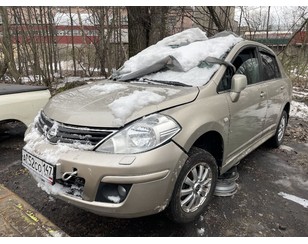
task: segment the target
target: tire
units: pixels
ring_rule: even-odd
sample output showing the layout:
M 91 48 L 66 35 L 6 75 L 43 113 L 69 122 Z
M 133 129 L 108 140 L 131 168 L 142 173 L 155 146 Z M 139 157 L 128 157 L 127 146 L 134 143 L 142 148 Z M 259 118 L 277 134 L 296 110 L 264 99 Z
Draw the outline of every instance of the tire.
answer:
M 189 156 L 180 173 L 176 182 L 172 197 L 166 212 L 168 217 L 173 221 L 177 223 L 186 223 L 194 221 L 205 209 L 213 195 L 216 185 L 218 172 L 215 158 L 208 152 L 202 149 L 194 147 L 189 151 Z
M 278 148 L 282 143 L 284 138 L 285 133 L 287 124 L 288 122 L 288 116 L 285 110 L 282 113 L 281 117 L 279 121 L 279 123 L 277 127 L 275 135 L 269 140 L 269 145 L 274 148 Z

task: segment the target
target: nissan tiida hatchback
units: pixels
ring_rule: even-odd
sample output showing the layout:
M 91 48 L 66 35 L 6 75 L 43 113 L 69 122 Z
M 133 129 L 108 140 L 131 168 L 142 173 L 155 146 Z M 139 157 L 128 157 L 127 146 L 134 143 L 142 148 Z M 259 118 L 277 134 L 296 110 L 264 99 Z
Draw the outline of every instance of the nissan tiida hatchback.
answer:
M 138 217 L 157 213 L 165 210 L 169 217 L 176 222 L 183 223 L 192 221 L 202 213 L 212 197 L 218 176 L 223 174 L 253 150 L 269 139 L 273 146 L 278 146 L 282 143 L 289 116 L 291 96 L 291 84 L 274 52 L 262 44 L 245 40 L 231 33 L 223 32 L 209 39 L 199 28 L 187 30 L 166 38 L 131 58 L 108 79 L 96 82 L 55 95 L 39 114 L 25 136 L 26 143 L 22 153 L 22 164 L 30 171 L 40 187 L 48 193 L 86 210 L 105 216 L 124 218 Z

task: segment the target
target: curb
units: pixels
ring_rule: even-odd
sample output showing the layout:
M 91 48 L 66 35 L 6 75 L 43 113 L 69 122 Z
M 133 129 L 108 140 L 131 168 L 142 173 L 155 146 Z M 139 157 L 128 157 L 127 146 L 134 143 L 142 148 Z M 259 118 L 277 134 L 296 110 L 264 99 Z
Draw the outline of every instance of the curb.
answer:
M 26 202 L 15 194 L 2 185 L 0 183 L 0 237 L 67 237 L 69 236 L 58 227 L 37 211 Z

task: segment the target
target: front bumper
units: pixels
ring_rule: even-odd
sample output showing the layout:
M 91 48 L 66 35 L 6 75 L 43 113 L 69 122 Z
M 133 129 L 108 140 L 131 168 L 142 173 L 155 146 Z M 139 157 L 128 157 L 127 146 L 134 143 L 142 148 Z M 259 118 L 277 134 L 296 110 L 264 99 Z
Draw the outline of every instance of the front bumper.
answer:
M 60 178 L 63 173 L 67 172 L 78 171 L 78 177 L 82 177 L 85 181 L 81 197 L 77 197 L 64 191 L 54 191 L 53 188 L 58 188 L 60 184 L 49 185 L 50 193 L 61 199 L 79 207 L 103 216 L 125 218 L 138 217 L 152 214 L 160 212 L 167 206 L 172 195 L 175 182 L 180 171 L 188 156 L 172 141 L 160 147 L 150 151 L 138 154 L 125 155 L 115 154 L 106 154 L 94 151 L 74 150 L 68 150 L 64 152 L 60 152 L 56 161 L 52 163 L 57 165 L 57 174 L 56 178 Z M 101 183 L 114 184 L 127 184 L 131 186 L 126 197 L 122 202 L 116 203 L 96 201 L 97 196 Z M 41 152 L 46 151 L 52 155 L 58 153 L 57 145 L 52 145 L 45 141 L 42 143 L 37 143 L 30 151 L 26 144 L 27 149 L 31 154 L 48 162 L 42 155 Z

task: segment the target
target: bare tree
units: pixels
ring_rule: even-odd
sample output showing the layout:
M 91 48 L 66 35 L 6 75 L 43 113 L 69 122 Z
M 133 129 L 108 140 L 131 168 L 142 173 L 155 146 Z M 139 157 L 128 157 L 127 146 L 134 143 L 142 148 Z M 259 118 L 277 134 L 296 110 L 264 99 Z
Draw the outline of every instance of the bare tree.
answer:
M 235 22 L 234 21 L 234 8 L 236 7 L 230 6 L 198 6 L 194 7 L 194 11 L 190 11 L 189 9 L 181 8 L 184 10 L 186 17 L 190 18 L 194 23 L 208 33 L 209 37 L 220 31 L 229 30 L 233 31 Z
M 4 60 L 3 64 L 1 68 L 1 72 L 0 74 L 2 78 L 3 74 L 6 72 L 7 68 L 11 74 L 14 78 L 15 81 L 19 82 L 20 75 L 16 67 L 16 63 L 15 62 L 11 35 L 10 30 L 10 26 L 9 21 L 8 12 L 6 7 L 0 7 L 0 14 L 2 19 L 3 25 L 2 23 L 3 28 L 2 29 L 3 33 L 2 44 L 2 48 L 4 56 Z
M 74 76 L 76 76 L 77 75 L 76 60 L 75 48 L 74 37 L 74 23 L 72 14 L 71 9 L 71 7 L 68 7 L 69 14 L 70 20 L 71 31 L 71 35 L 72 51 L 72 55 L 74 71 Z

